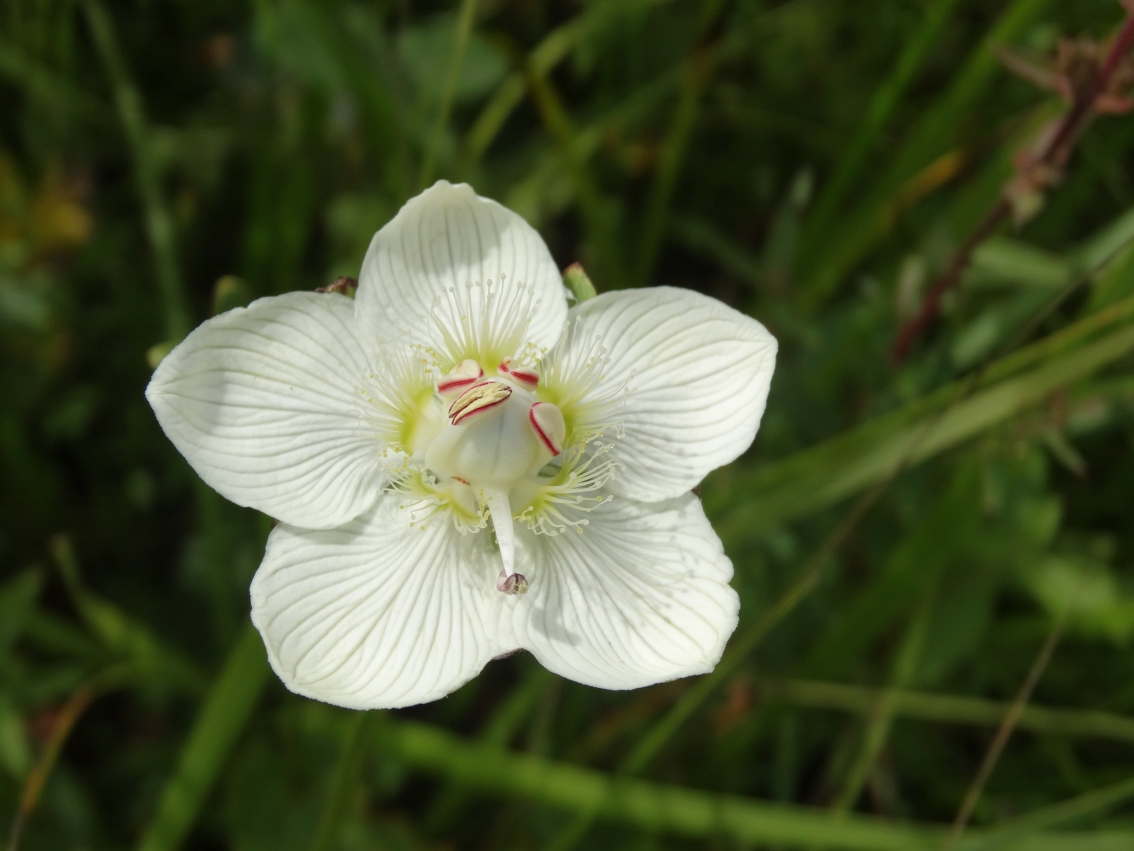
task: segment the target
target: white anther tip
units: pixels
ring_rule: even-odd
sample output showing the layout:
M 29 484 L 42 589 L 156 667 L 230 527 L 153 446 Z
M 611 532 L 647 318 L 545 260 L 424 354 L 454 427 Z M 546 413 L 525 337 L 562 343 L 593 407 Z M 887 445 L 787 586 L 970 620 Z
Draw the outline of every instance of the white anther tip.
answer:
M 505 376 L 529 388 L 534 388 L 538 386 L 539 376 L 537 372 L 533 369 L 514 367 L 511 358 L 505 358 L 498 367 L 498 374 Z
M 458 364 L 437 382 L 437 390 L 443 396 L 451 397 L 460 393 L 472 386 L 484 376 L 483 370 L 475 360 L 467 359 Z
M 563 415 L 557 406 L 548 402 L 535 402 L 529 410 L 529 421 L 533 430 L 542 444 L 553 456 L 557 456 L 561 453 L 566 435 L 566 427 Z

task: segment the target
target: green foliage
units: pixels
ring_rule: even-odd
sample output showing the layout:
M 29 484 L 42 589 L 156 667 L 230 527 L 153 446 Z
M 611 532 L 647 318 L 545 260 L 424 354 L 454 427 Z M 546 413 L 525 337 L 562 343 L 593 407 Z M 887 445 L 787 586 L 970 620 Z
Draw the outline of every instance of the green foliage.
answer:
M 1134 656 L 1134 118 L 1097 119 L 1035 220 L 982 242 L 936 325 L 899 368 L 888 357 L 897 330 L 1011 177 L 1014 158 L 1064 106 L 999 65 L 992 45 L 1047 56 L 1061 36 L 1106 37 L 1124 14 L 1117 2 L 802 0 L 399 3 L 297 0 L 164 4 L 11 0 L 0 8 L 0 672 L 0 828 L 11 814 L 21 849 L 338 849 L 719 848 L 936 849 L 1045 639 L 1062 636 L 956 849 L 1084 851 L 1134 848 Z M 548 240 L 576 301 L 619 287 L 664 284 L 697 288 L 761 319 L 781 341 L 780 360 L 762 430 L 749 454 L 706 479 L 700 495 L 735 564 L 742 623 L 713 675 L 629 693 L 605 693 L 556 679 L 523 655 L 499 661 L 449 699 L 410 711 L 354 714 L 288 695 L 273 677 L 248 618 L 247 589 L 271 521 L 226 503 L 202 484 L 163 437 L 141 395 L 153 367 L 199 321 L 259 297 L 356 275 L 372 233 L 436 177 L 464 181 L 524 214 Z

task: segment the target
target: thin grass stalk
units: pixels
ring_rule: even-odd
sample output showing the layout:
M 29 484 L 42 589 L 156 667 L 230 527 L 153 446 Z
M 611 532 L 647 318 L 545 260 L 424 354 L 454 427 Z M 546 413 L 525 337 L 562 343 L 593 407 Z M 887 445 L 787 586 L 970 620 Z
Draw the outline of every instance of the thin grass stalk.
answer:
M 48 738 L 40 755 L 26 779 L 10 829 L 7 851 L 18 851 L 24 827 L 38 805 L 42 793 L 56 766 L 65 745 L 79 720 L 97 699 L 109 693 L 134 683 L 139 678 L 137 668 L 130 664 L 118 664 L 109 667 L 94 675 L 78 688 L 56 713 Z
M 79 718 L 92 703 L 96 695 L 91 686 L 83 686 L 69 699 L 57 713 L 47 742 L 25 783 L 9 835 L 8 851 L 18 851 L 24 826 L 34 811 L 46 783 L 57 762 L 64 745 Z
M 1040 831 L 1100 815 L 1134 799 L 1134 779 L 1127 779 L 1103 788 L 1092 790 L 1076 797 L 1031 812 L 1025 815 L 996 825 L 983 835 L 970 837 L 964 844 L 965 851 L 996 851 L 1028 836 L 1033 836 Z
M 540 803 L 572 813 L 597 813 L 602 819 L 634 826 L 645 831 L 695 838 L 728 839 L 765 846 L 801 849 L 825 847 L 835 851 L 938 851 L 948 832 L 940 825 L 908 822 L 850 813 L 842 817 L 814 807 L 766 802 L 616 776 L 531 755 L 512 753 L 470 742 L 434 726 L 384 715 L 376 730 L 376 745 L 388 756 L 434 776 L 446 778 L 489 795 Z M 1134 832 L 1031 832 L 998 845 L 999 851 L 1112 851 L 1134 841 Z M 957 851 L 975 851 L 990 831 L 975 833 L 965 839 Z M 1044 815 L 1049 828 L 1065 823 L 1057 811 Z M 1080 816 L 1081 808 L 1065 807 L 1061 814 L 1068 819 Z
M 908 684 L 916 674 L 924 646 L 929 617 L 932 610 L 932 596 L 919 607 L 910 624 L 898 652 L 891 680 L 891 685 L 880 694 L 878 701 L 869 714 L 869 719 L 858 756 L 852 765 L 843 788 L 832 805 L 832 812 L 845 813 L 851 810 L 859 798 L 888 738 L 896 712 L 896 691 Z
M 719 60 L 719 46 L 715 41 L 698 47 L 684 62 L 679 98 L 670 128 L 663 143 L 661 161 L 647 208 L 641 247 L 632 285 L 646 286 L 652 277 L 663 235 L 666 230 L 670 206 L 691 137 L 696 126 L 703 96 Z
M 557 144 L 571 174 L 579 207 L 590 244 L 597 250 L 606 279 L 604 290 L 621 288 L 626 279 L 622 256 L 613 240 L 609 211 L 603 201 L 576 144 L 577 134 L 565 107 L 549 80 L 535 68 L 528 68 L 528 85 L 543 122 Z
M 906 181 L 926 165 L 939 157 L 943 147 L 942 140 L 951 138 L 953 125 L 969 106 L 985 93 L 999 66 L 992 52 L 992 46 L 1012 41 L 1036 21 L 1053 0 L 1015 0 L 1000 16 L 979 44 L 975 46 L 946 92 L 925 115 L 899 150 L 890 159 L 888 168 L 872 182 L 876 188 L 857 204 L 854 213 L 841 222 L 838 234 L 817 234 L 801 243 L 800 257 L 807 261 L 801 272 L 808 307 L 818 307 L 835 294 L 845 275 L 871 250 L 894 222 L 886 220 L 885 211 Z
M 156 813 L 136 846 L 139 851 L 175 851 L 180 847 L 238 738 L 242 733 L 260 698 L 267 680 L 269 669 L 262 640 L 253 626 L 248 624 L 235 645 L 203 705 L 188 739 L 182 748 L 174 771 L 165 784 Z
M 1038 174 L 1045 170 L 1062 170 L 1078 141 L 1095 116 L 1096 100 L 1106 89 L 1122 62 L 1134 45 L 1134 11 L 1130 11 L 1086 91 L 1081 92 L 1058 126 L 1057 130 L 1036 157 L 1031 171 Z M 1012 206 L 1005 193 L 988 212 L 953 255 L 945 271 L 933 284 L 924 298 L 917 314 L 900 328 L 893 347 L 892 356 L 896 364 L 903 363 L 915 343 L 936 318 L 945 294 L 955 287 L 971 261 L 974 250 L 996 231 L 1012 214 Z
M 327 800 L 324 805 L 317 832 L 310 846 L 310 851 L 331 851 L 334 847 L 358 777 L 366 750 L 366 737 L 376 713 L 358 710 L 348 721 Z
M 99 0 L 83 0 L 83 7 L 95 47 L 110 82 L 116 107 L 131 154 L 134 176 L 142 205 L 145 228 L 154 254 L 155 272 L 162 299 L 166 339 L 175 342 L 180 341 L 191 329 L 177 254 L 175 229 L 172 216 L 164 200 L 159 171 L 152 152 L 141 96 L 127 69 L 111 17 Z
M 512 73 L 500 84 L 474 121 L 464 140 L 466 168 L 479 162 L 498 135 L 502 127 L 521 102 L 528 87 L 528 76 L 531 72 L 546 77 L 586 39 L 599 34 L 604 25 L 637 10 L 667 3 L 672 0 L 600 0 L 587 6 L 586 10 L 571 20 L 552 30 L 528 53 L 521 70 Z
M 643 771 L 687 720 L 697 711 L 722 683 L 731 677 L 768 634 L 793 611 L 818 585 L 827 564 L 891 483 L 887 480 L 861 496 L 844 520 L 822 543 L 806 564 L 799 577 L 766 613 L 754 623 L 735 641 L 712 672 L 698 679 L 674 704 L 666 714 L 647 731 L 619 766 L 617 777 L 628 778 Z M 584 837 L 600 814 L 596 809 L 580 813 L 550 847 L 549 851 L 569 851 Z
M 876 89 L 866 110 L 864 119 L 837 161 L 832 174 L 806 222 L 807 237 L 828 232 L 831 221 L 859 174 L 867 156 L 882 130 L 890 120 L 921 67 L 929 50 L 935 45 L 960 0 L 944 0 L 931 5 L 920 28 L 907 42 L 894 65 L 880 86 Z
M 952 851 L 956 847 L 997 764 L 1028 703 L 1062 636 L 1068 619 L 1078 599 L 1072 599 L 1060 614 L 1035 659 L 1017 695 L 1007 711 L 957 812 L 944 847 L 944 851 Z
M 869 714 L 885 696 L 892 701 L 893 710 L 898 716 L 926 721 L 983 726 L 999 726 L 1012 703 L 978 698 L 895 689 L 879 689 L 856 685 L 794 679 L 760 681 L 759 687 L 769 701 L 810 708 Z M 1016 727 L 1040 734 L 1084 738 L 1097 738 L 1134 744 L 1134 718 L 1106 712 L 1035 706 L 1028 704 L 1019 716 Z
M 419 182 L 420 189 L 427 188 L 433 179 L 440 151 L 460 76 L 469 39 L 476 16 L 477 0 L 462 0 L 458 15 L 448 73 L 446 77 L 433 127 L 426 150 Z

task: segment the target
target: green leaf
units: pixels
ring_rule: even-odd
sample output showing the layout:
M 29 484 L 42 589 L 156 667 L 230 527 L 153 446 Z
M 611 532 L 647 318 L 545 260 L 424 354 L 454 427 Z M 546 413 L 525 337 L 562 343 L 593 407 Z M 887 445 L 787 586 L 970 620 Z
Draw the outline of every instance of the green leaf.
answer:
M 43 578 L 39 569 L 31 568 L 9 579 L 0 588 L 0 669 L 4 666 L 14 644 L 20 636 L 36 607 L 36 603 L 43 585 Z
M 263 643 L 257 631 L 249 624 L 245 629 L 211 689 L 188 740 L 181 750 L 174 773 L 167 781 L 161 796 L 157 813 L 137 845 L 138 851 L 174 851 L 181 845 L 225 763 L 236 741 L 248 723 L 263 690 L 269 671 Z
M 1015 0 L 1003 13 L 980 43 L 976 45 L 944 94 L 924 116 L 898 151 L 885 159 L 889 164 L 885 171 L 873 177 L 872 188 L 864 197 L 856 198 L 853 211 L 844 218 L 831 217 L 818 228 L 805 233 L 800 254 L 808 263 L 804 273 L 808 297 L 814 304 L 824 301 L 836 291 L 846 275 L 875 245 L 888 229 L 885 211 L 909 179 L 940 156 L 954 137 L 954 129 L 975 101 L 985 94 L 993 77 L 1002 72 L 992 50 L 992 46 L 1013 41 L 1037 20 L 1052 0 Z
M 1011 703 L 980 698 L 900 689 L 891 692 L 895 712 L 905 717 L 933 722 L 994 727 L 999 725 L 1010 708 Z M 1134 743 L 1134 718 L 1107 712 L 1049 707 L 1029 704 L 1023 710 L 1017 725 L 1021 729 L 1045 735 L 1100 739 Z M 884 690 L 851 684 L 799 679 L 771 680 L 760 681 L 761 691 L 773 699 L 792 705 L 869 714 L 884 694 Z
M 1134 328 L 1123 327 L 1083 345 L 1076 342 L 1100 328 L 1121 322 L 1134 305 L 1128 301 L 1114 306 L 1108 314 L 1092 316 L 990 366 L 973 394 L 973 381 L 964 379 L 892 413 L 877 418 L 817 446 L 753 471 L 722 477 L 725 487 L 706 487 L 706 509 L 720 519 L 716 526 L 725 541 L 738 542 L 761 530 L 818 511 L 902 470 L 914 466 L 1011 419 L 1059 388 L 1080 379 L 1134 351 Z
M 794 848 L 826 848 L 832 851 L 939 851 L 947 833 L 944 827 L 853 814 L 835 815 L 815 808 L 758 801 L 733 795 L 715 794 L 633 779 L 617 779 L 597 771 L 466 742 L 453 734 L 427 724 L 384 716 L 375 737 L 383 753 L 397 757 L 419 770 L 458 782 L 491 795 L 516 796 L 571 812 L 598 812 L 604 820 L 620 822 L 646 830 L 690 837 L 729 837 L 742 842 Z M 1039 833 L 1012 838 L 997 847 L 1008 851 L 1112 851 L 1134 844 L 1134 833 Z M 973 830 L 957 847 L 957 851 L 973 851 L 985 836 Z
M 92 593 L 85 585 L 80 577 L 78 563 L 69 538 L 60 534 L 52 540 L 53 553 L 76 608 L 89 628 L 113 654 L 130 664 L 150 685 L 171 686 L 197 694 L 203 690 L 205 679 L 195 663 L 165 644 L 147 627 L 110 602 Z
M 367 733 L 375 714 L 358 710 L 350 720 L 345 732 L 339 760 L 335 770 L 330 791 L 322 813 L 318 829 L 309 851 L 332 851 L 357 780 L 365 751 Z

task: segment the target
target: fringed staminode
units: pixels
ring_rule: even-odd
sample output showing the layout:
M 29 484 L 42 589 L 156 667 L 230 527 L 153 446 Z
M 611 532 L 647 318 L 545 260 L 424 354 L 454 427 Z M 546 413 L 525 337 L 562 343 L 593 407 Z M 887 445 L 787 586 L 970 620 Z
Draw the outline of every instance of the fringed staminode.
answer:
M 501 275 L 498 284 L 490 280 L 447 287 L 444 293 L 435 299 L 431 308 L 432 340 L 437 341 L 427 351 L 442 374 L 465 359 L 475 359 L 481 364 L 499 364 L 507 358 L 520 367 L 536 362 L 540 352 L 525 341 L 533 318 L 538 312 L 540 302 L 527 285 L 519 282 L 505 284 L 505 276 Z

